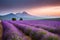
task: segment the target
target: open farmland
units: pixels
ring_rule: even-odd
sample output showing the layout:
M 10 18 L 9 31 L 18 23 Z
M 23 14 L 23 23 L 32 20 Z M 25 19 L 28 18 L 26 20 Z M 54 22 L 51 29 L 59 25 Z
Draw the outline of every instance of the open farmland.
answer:
M 31 20 L 17 21 L 9 21 L 6 20 L 1 22 L 2 24 L 2 28 L 0 29 L 3 29 L 3 40 L 60 40 L 60 21 L 56 21 L 48 20 Z M 1 30 L 1 32 L 2 32 L 2 31 Z

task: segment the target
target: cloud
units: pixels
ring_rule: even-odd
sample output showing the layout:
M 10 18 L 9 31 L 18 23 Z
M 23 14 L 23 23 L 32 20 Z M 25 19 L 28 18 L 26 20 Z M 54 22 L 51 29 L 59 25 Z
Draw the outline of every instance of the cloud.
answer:
M 49 5 L 54 5 L 58 4 L 56 5 L 60 4 L 60 0 L 0 0 L 0 6 L 9 7 L 27 7 L 32 6 L 36 6 Z
M 13 10 L 18 9 L 16 10 L 20 9 L 24 9 L 36 7 L 40 6 L 38 7 L 45 6 L 51 6 L 60 5 L 60 0 L 0 0 L 0 14 L 3 10 L 4 11 L 10 10 L 8 11 Z

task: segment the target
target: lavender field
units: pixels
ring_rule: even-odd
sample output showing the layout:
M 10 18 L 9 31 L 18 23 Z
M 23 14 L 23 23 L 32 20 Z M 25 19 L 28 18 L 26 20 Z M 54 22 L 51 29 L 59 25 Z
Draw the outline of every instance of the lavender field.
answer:
M 16 21 L 11 21 L 3 20 L 5 21 L 1 21 L 3 31 L 2 35 L 3 33 L 2 38 L 2 40 L 60 40 L 60 21 L 46 20 L 30 20 Z

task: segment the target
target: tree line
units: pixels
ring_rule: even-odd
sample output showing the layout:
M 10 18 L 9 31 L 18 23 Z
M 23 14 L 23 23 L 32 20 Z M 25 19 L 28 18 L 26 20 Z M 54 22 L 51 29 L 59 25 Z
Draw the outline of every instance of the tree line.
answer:
M 18 20 L 16 18 L 12 18 L 13 22 L 14 21 Z M 23 18 L 18 19 L 21 20 L 23 20 Z

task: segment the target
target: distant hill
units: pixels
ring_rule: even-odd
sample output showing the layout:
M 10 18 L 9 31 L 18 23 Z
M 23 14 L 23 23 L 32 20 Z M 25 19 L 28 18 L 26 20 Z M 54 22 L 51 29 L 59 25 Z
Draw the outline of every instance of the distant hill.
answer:
M 12 18 L 16 18 L 18 20 L 21 18 L 23 18 L 23 20 L 59 20 L 60 22 L 60 17 L 51 17 L 45 16 L 47 17 L 42 16 L 44 17 L 39 17 L 31 15 L 24 11 L 25 12 L 19 13 L 15 13 L 17 14 L 11 13 L 10 13 L 6 15 L 1 16 L 0 14 L 0 20 L 12 20 Z
M 60 18 L 50 18 L 46 19 L 39 19 L 42 20 L 49 20 L 60 21 Z
M 0 20 L 11 20 L 13 18 L 19 18 L 17 16 L 12 13 L 6 15 L 0 16 Z
M 18 20 L 21 18 L 23 18 L 23 20 L 33 20 L 41 18 L 36 16 L 31 15 L 26 12 L 21 12 L 23 13 L 17 13 L 15 14 L 11 13 L 6 15 L 0 16 L 0 20 L 11 20 L 12 18 L 16 18 Z

